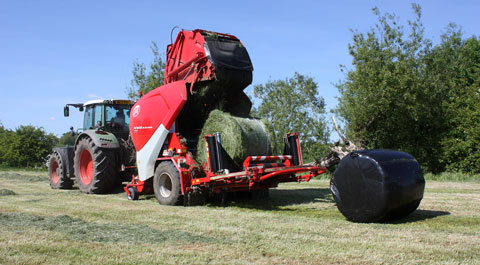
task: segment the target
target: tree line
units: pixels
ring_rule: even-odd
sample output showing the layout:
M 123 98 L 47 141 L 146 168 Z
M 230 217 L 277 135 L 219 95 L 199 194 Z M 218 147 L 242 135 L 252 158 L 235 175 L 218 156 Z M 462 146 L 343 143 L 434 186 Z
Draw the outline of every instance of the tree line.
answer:
M 27 167 L 31 168 L 36 167 L 43 167 L 46 161 L 47 157 L 51 152 L 53 147 L 58 146 L 73 145 L 75 138 L 68 133 L 63 134 L 60 138 L 51 133 L 47 133 L 42 127 L 37 127 L 30 125 L 21 125 L 14 130 L 6 129 L 0 122 L 0 167 Z
M 405 30 L 395 15 L 386 13 L 382 14 L 374 7 L 373 12 L 378 18 L 378 23 L 367 33 L 353 32 L 353 41 L 349 46 L 349 52 L 353 59 L 353 68 L 342 67 L 346 77 L 336 85 L 340 93 L 338 105 L 334 112 L 344 120 L 347 136 L 369 148 L 384 148 L 401 150 L 412 154 L 426 171 L 436 173 L 447 171 L 460 171 L 466 173 L 480 173 L 480 42 L 477 36 L 463 38 L 461 29 L 453 23 L 447 26 L 439 44 L 434 45 L 424 34 L 424 27 L 421 21 L 421 9 L 419 5 L 412 4 L 415 20 L 408 21 L 408 30 Z

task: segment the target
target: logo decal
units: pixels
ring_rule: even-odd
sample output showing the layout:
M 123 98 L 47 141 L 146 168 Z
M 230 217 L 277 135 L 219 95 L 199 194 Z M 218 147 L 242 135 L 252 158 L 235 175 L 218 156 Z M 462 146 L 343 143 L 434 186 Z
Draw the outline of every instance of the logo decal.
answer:
M 132 115 L 133 117 L 137 117 L 139 115 L 140 111 L 140 105 L 138 105 L 134 107 Z

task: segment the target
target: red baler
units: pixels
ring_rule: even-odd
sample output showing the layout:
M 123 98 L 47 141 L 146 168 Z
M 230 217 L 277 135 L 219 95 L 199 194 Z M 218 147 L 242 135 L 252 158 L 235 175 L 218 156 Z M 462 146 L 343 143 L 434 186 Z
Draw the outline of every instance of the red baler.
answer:
M 307 181 L 316 176 L 325 172 L 327 168 L 303 164 L 298 132 L 284 135 L 284 154 L 261 156 L 254 154 L 247 156 L 240 167 L 230 168 L 224 164 L 226 154 L 222 149 L 221 135 L 217 133 L 203 136 L 199 132 L 209 113 L 213 110 L 219 108 L 235 116 L 247 117 L 252 104 L 243 91 L 251 82 L 253 67 L 247 51 L 242 43 L 235 36 L 200 30 L 182 30 L 178 35 L 175 42 L 167 47 L 167 54 L 164 85 L 151 91 L 139 99 L 132 109 L 130 116 L 130 133 L 137 152 L 137 163 L 138 173 L 125 188 L 129 198 L 136 199 L 139 195 L 154 192 L 160 203 L 172 205 L 181 203 L 190 204 L 190 198 L 197 195 L 204 196 L 209 193 L 223 193 L 237 191 L 265 190 L 282 182 L 292 182 Z M 207 163 L 197 164 L 193 158 L 198 139 L 204 140 L 208 156 Z M 215 88 L 200 95 L 199 91 L 207 88 Z

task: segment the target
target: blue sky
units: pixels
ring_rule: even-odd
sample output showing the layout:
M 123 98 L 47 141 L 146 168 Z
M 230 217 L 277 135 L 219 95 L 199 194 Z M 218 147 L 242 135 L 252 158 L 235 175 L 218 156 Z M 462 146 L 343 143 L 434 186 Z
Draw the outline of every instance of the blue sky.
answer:
M 236 35 L 246 45 L 254 66 L 253 85 L 293 76 L 294 72 L 312 76 L 318 84 L 320 93 L 326 100 L 328 110 L 336 106 L 337 89 L 332 85 L 344 77 L 338 65 L 351 63 L 347 48 L 352 38 L 351 28 L 365 33 L 377 21 L 370 8 L 377 6 L 381 12 L 395 13 L 403 23 L 413 18 L 410 1 L 204 1 L 44 1 L 0 0 L 0 87 L 2 98 L 0 106 L 0 121 L 6 128 L 14 129 L 20 125 L 42 126 L 46 131 L 58 135 L 67 131 L 70 126 L 81 127 L 82 114 L 72 110 L 69 118 L 63 118 L 63 106 L 67 103 L 77 103 L 98 98 L 126 98 L 125 88 L 131 80 L 132 63 L 136 60 L 147 63 L 153 59 L 149 44 L 156 40 L 162 52 L 170 41 L 170 31 L 175 26 L 187 29 L 199 28 Z M 422 6 L 425 35 L 437 43 L 447 23 L 454 22 L 462 27 L 465 37 L 480 35 L 480 1 L 415 1 Z

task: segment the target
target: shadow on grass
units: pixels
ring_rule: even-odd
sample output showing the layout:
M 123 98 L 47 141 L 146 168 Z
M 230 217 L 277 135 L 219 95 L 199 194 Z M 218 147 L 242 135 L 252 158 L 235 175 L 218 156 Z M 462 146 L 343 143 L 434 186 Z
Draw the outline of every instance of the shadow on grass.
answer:
M 115 185 L 111 190 L 106 193 L 96 194 L 94 195 L 101 195 L 99 196 L 105 195 L 120 194 L 124 193 L 126 198 L 126 194 L 124 190 L 124 185 L 122 184 L 123 185 L 117 184 L 119 185 Z M 82 193 L 79 189 L 76 183 L 75 183 L 71 189 L 66 189 L 69 190 L 76 190 Z M 87 195 L 86 193 L 85 195 Z
M 305 204 L 317 202 L 334 203 L 333 198 L 329 189 L 314 189 L 309 188 L 305 189 L 269 189 L 269 196 L 265 198 L 245 198 L 233 195 L 227 195 L 226 206 L 233 206 L 243 208 L 263 210 L 276 210 L 289 211 L 294 209 L 286 209 L 281 207 L 288 206 L 292 206 L 301 204 Z M 219 200 L 214 199 L 209 205 L 216 206 L 221 205 Z
M 394 224 L 411 223 L 436 218 L 436 217 L 449 215 L 451 214 L 450 212 L 442 211 L 425 210 L 421 209 L 423 210 L 416 210 L 407 216 L 403 218 L 396 220 L 388 222 L 386 223 Z
M 121 185 L 117 185 L 109 192 L 106 194 L 118 194 L 125 193 L 125 198 L 126 196 L 126 194 L 124 189 L 124 185 L 123 184 Z

